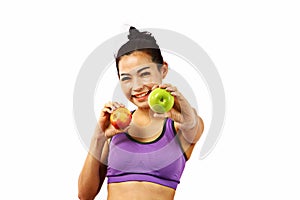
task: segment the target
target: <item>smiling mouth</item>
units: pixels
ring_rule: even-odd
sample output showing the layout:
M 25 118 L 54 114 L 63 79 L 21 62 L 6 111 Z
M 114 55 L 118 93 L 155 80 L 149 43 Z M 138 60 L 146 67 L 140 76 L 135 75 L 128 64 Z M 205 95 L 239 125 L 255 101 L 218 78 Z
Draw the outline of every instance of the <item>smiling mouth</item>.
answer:
M 132 97 L 137 98 L 141 98 L 145 97 L 151 93 L 151 90 L 147 91 L 149 92 L 139 93 L 141 94 L 132 95 Z

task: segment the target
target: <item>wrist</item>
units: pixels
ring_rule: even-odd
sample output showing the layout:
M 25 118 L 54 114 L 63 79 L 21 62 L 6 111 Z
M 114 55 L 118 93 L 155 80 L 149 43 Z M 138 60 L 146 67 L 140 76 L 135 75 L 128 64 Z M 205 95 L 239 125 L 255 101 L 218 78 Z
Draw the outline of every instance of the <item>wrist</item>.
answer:
M 95 132 L 91 139 L 90 143 L 89 152 L 92 156 L 99 160 L 100 158 L 101 153 L 104 145 L 107 140 L 107 138 L 104 133 L 100 132 L 96 131 L 98 132 Z
M 104 141 L 108 139 L 105 134 L 105 132 L 101 129 L 99 125 L 98 124 L 95 128 L 94 133 L 92 137 L 92 140 L 97 141 L 99 142 Z
M 194 118 L 193 122 L 182 124 L 181 129 L 183 131 L 189 131 L 195 129 L 197 127 L 198 123 L 197 117 L 195 118 Z
M 191 120 L 188 121 L 190 122 L 184 123 L 183 124 L 182 129 L 185 129 L 182 131 L 189 131 L 194 129 L 198 126 L 198 122 L 199 122 L 197 113 L 195 109 L 194 109 L 191 111 L 194 115 Z

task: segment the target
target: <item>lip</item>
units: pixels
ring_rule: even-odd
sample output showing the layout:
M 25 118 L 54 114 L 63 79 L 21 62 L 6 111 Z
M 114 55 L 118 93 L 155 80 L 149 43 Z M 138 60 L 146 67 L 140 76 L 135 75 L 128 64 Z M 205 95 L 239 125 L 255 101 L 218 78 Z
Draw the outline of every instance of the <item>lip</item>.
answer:
M 146 92 L 143 92 L 132 95 L 132 98 L 136 99 L 138 101 L 142 101 L 147 100 L 149 95 L 151 92 L 151 90 L 150 90 Z

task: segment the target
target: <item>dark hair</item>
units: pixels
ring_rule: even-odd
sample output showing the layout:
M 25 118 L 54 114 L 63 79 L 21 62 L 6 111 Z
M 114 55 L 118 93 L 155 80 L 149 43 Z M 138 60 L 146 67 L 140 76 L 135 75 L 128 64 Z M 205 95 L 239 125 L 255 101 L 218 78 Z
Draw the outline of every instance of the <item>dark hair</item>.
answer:
M 158 68 L 159 70 L 163 63 L 163 58 L 159 47 L 151 33 L 147 32 L 141 32 L 134 27 L 132 25 L 129 30 L 129 33 L 128 37 L 129 41 L 122 45 L 118 51 L 116 58 L 115 57 L 118 76 L 119 76 L 119 62 L 122 56 L 127 55 L 129 55 L 136 51 L 140 51 L 145 53 L 152 57 L 152 62 L 157 63 Z

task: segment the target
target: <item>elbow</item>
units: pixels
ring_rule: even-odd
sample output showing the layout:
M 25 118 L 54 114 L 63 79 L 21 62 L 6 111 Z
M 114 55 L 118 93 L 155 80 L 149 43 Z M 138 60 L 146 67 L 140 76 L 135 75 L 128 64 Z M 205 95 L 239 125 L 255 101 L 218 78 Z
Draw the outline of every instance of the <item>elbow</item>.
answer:
M 83 200 L 94 200 L 94 199 L 98 193 L 98 188 L 97 188 L 90 186 L 86 183 L 79 181 L 82 179 L 79 179 L 78 188 L 78 199 Z
M 95 198 L 88 198 L 84 196 L 81 196 L 79 193 L 78 198 L 78 199 L 83 200 L 93 200 Z
M 79 192 L 78 195 L 78 199 L 83 200 L 88 200 L 88 199 L 83 193 Z
M 81 190 L 79 190 L 78 193 L 78 199 L 83 200 L 94 200 L 95 197 L 96 196 L 87 191 Z

